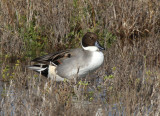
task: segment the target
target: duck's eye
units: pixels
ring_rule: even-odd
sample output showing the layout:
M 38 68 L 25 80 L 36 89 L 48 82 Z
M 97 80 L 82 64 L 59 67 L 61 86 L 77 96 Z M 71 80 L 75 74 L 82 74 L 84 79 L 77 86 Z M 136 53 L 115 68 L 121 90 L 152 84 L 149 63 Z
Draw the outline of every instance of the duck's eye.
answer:
M 89 37 L 90 40 L 92 40 L 92 37 Z

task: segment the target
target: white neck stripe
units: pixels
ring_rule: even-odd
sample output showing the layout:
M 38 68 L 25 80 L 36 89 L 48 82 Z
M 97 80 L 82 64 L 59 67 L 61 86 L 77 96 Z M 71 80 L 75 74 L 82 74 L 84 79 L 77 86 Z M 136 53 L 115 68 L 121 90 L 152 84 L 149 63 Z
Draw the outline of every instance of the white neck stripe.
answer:
M 94 46 L 90 46 L 86 47 L 82 46 L 84 50 L 93 51 L 98 51 L 99 50 L 98 47 Z

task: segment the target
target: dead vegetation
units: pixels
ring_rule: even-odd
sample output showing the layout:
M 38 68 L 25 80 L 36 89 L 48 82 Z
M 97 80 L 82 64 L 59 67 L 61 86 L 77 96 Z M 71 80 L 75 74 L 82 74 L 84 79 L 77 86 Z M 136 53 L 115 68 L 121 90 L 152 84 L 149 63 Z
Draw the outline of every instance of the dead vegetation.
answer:
M 112 115 L 134 115 L 139 116 L 143 115 L 160 116 L 160 41 L 160 2 L 157 0 L 149 0 L 145 1 L 141 0 L 135 0 L 131 1 L 123 0 L 92 0 L 88 1 L 84 0 L 59 0 L 49 0 L 45 1 L 41 0 L 24 0 L 20 1 L 16 0 L 0 0 L 0 48 L 0 74 L 2 78 L 0 80 L 0 114 L 3 115 L 59 115 Z M 79 41 L 83 34 L 88 31 L 92 31 L 97 33 L 101 41 L 107 49 L 104 53 L 105 55 L 105 61 L 103 66 L 93 75 L 89 75 L 86 82 L 83 80 L 76 85 L 65 82 L 63 83 L 56 83 L 49 80 L 28 70 L 25 66 L 29 64 L 30 59 L 36 56 L 68 48 L 73 48 L 79 46 Z

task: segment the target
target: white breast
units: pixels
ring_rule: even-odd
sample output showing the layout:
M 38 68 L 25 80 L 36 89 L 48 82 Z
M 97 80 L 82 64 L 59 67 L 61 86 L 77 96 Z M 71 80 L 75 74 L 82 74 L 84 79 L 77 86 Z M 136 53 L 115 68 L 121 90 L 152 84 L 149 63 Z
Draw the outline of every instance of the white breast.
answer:
M 99 51 L 95 51 L 94 53 L 93 51 L 93 55 L 90 63 L 89 64 L 88 69 L 93 70 L 99 68 L 102 64 L 104 60 L 104 56 L 103 53 Z
M 92 57 L 90 63 L 85 63 L 89 65 L 84 66 L 86 67 L 80 68 L 78 76 L 79 74 L 80 77 L 84 75 L 84 76 L 88 74 L 88 73 L 93 71 L 100 67 L 102 64 L 104 60 L 104 56 L 102 52 L 98 51 L 94 51 L 92 55 Z

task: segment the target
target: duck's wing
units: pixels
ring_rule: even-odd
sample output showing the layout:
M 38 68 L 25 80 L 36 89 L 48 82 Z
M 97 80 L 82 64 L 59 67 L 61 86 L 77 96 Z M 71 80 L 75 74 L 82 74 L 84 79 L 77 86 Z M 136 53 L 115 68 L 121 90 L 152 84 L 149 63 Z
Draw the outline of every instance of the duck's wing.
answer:
M 71 51 L 70 50 L 67 50 L 59 52 L 51 54 L 50 54 L 36 58 L 31 61 L 34 62 L 45 64 L 48 65 L 51 63 L 54 65 L 54 64 L 57 65 L 61 64 L 64 59 L 69 58 L 72 56 Z

